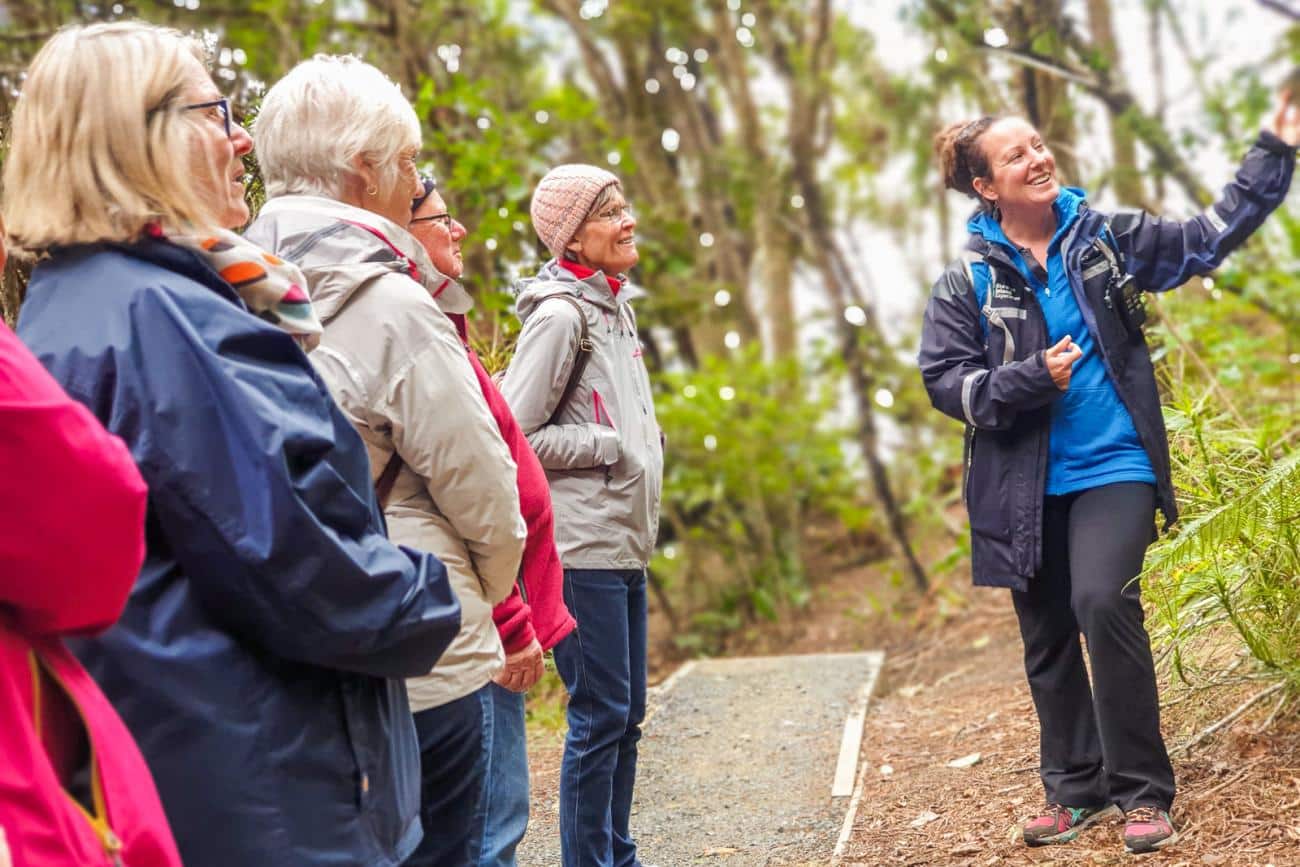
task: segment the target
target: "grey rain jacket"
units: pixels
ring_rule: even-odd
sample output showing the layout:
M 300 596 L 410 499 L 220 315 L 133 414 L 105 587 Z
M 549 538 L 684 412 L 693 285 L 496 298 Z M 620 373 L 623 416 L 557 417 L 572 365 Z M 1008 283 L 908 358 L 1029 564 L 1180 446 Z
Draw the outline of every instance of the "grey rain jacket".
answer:
M 395 450 L 403 462 L 384 513 L 392 540 L 436 554 L 445 565 L 462 608 L 462 629 L 429 675 L 406 681 L 413 711 L 445 705 L 486 685 L 504 663 L 504 653 L 491 614 L 492 607 L 510 594 L 517 576 L 526 532 L 520 509 L 515 467 L 455 329 L 434 299 L 467 300 L 462 288 L 436 271 L 422 247 L 405 229 L 378 215 L 326 198 L 294 195 L 270 199 L 246 234 L 250 239 L 300 267 L 307 278 L 313 305 L 325 328 L 321 344 L 309 357 L 368 447 L 373 478 L 377 478 Z
M 515 355 L 504 378 L 502 392 L 548 475 L 555 514 L 556 542 L 566 569 L 645 569 L 657 537 L 663 468 L 663 442 L 656 418 L 631 302 L 645 293 L 626 282 L 615 298 L 602 271 L 582 280 L 552 260 L 543 265 L 537 276 L 516 283 L 516 310 L 523 325 Z M 577 310 L 563 299 L 541 300 L 555 293 L 567 293 L 580 300 L 594 351 L 572 396 L 552 423 L 548 423 L 561 397 L 578 351 L 580 328 Z
M 1025 591 L 1042 564 L 1042 517 L 1052 405 L 1061 395 L 1043 362 L 1049 336 L 1041 308 L 1005 249 L 973 234 L 962 257 L 950 264 L 934 285 L 925 314 L 918 363 L 933 406 L 967 425 L 963 495 L 970 518 L 973 583 Z M 1106 214 L 1081 206 L 1081 215 L 1061 244 L 1070 285 L 1115 389 L 1128 410 L 1157 478 L 1157 503 L 1169 525 L 1177 516 L 1166 435 L 1153 365 L 1142 333 L 1127 333 L 1115 307 L 1100 235 L 1110 227 L 1122 267 L 1146 291 L 1166 291 L 1215 268 L 1258 227 L 1285 198 L 1295 169 L 1296 150 L 1269 132 L 1262 133 L 1217 201 L 1195 218 L 1182 221 L 1131 211 Z M 998 275 L 990 300 L 990 264 Z

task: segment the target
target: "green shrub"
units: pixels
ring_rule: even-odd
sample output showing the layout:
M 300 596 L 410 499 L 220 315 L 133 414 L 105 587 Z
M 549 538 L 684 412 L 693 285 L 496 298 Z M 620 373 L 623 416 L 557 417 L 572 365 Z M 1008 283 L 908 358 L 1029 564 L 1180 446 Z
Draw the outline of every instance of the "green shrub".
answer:
M 660 375 L 655 407 L 667 438 L 666 463 L 659 550 L 651 569 L 690 623 L 679 623 L 678 643 L 685 647 L 707 647 L 754 617 L 774 619 L 808 601 L 804 528 L 813 519 L 836 521 L 844 530 L 862 530 L 872 515 L 859 501 L 850 461 L 842 449 L 846 431 L 827 421 L 836 417 L 836 390 L 842 378 L 832 370 L 809 379 L 796 360 L 764 361 L 756 344 L 727 356 L 705 358 L 698 370 Z

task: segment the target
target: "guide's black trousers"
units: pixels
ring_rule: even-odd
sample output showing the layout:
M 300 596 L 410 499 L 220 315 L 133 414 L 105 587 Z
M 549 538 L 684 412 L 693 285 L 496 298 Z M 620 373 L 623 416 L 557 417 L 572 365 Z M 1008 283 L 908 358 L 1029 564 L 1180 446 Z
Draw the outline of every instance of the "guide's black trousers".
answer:
M 1140 572 L 1146 548 L 1153 539 L 1154 486 L 1143 483 L 1116 483 L 1064 496 L 1045 497 L 1042 568 L 1026 592 L 1012 592 L 1023 641 L 1026 673 L 1040 724 L 1040 773 L 1048 801 L 1078 808 L 1116 803 L 1126 811 L 1146 804 L 1168 810 L 1175 794 L 1173 772 L 1159 728 L 1159 711 L 1153 661 L 1135 576 Z M 1086 640 L 1092 673 L 1091 687 L 1080 644 L 1080 633 Z

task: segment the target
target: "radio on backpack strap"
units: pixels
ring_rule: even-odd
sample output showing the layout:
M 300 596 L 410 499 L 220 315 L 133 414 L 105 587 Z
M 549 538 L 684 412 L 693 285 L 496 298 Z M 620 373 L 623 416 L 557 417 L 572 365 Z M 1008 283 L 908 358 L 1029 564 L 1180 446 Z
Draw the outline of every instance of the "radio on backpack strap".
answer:
M 1107 261 L 1110 269 L 1110 282 L 1107 287 L 1104 299 L 1107 306 L 1115 310 L 1129 335 L 1133 336 L 1140 333 L 1148 315 L 1145 300 L 1145 292 L 1139 287 L 1134 278 L 1121 267 L 1115 247 L 1115 238 L 1107 222 L 1095 243 Z

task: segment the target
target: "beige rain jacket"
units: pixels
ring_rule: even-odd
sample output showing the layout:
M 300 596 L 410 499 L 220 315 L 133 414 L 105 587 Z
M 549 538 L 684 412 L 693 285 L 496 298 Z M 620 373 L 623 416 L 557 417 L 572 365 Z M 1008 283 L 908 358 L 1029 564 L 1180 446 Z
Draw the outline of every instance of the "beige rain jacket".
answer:
M 310 356 L 334 397 L 366 442 L 376 480 L 395 450 L 403 464 L 384 512 L 393 541 L 433 553 L 444 563 L 462 607 L 462 629 L 429 675 L 407 681 L 413 711 L 444 705 L 487 684 L 504 663 L 504 654 L 491 614 L 491 607 L 508 596 L 516 579 L 526 532 L 520 512 L 515 466 L 486 403 L 463 344 L 439 304 L 468 308 L 465 290 L 436 271 L 421 246 L 405 229 L 378 215 L 325 198 L 289 194 L 269 200 L 246 234 L 251 241 L 298 265 L 307 277 L 312 303 L 325 328 L 321 344 Z

